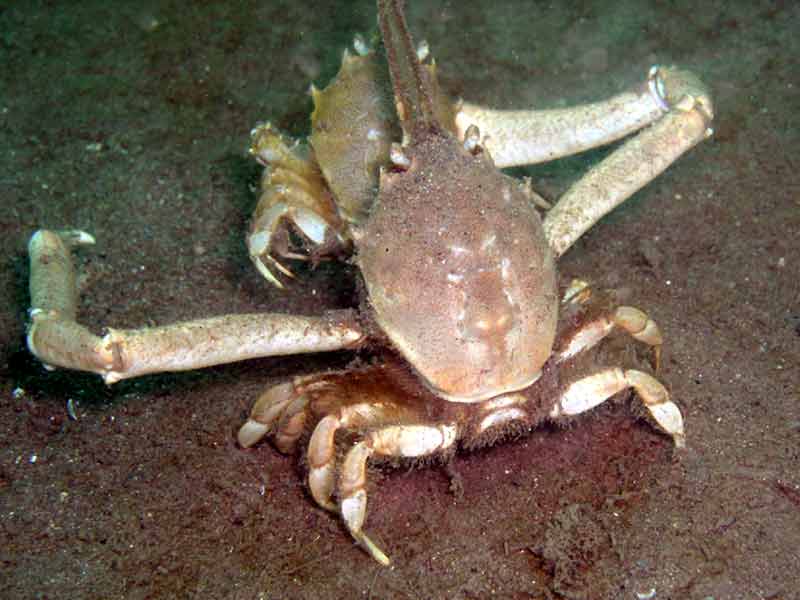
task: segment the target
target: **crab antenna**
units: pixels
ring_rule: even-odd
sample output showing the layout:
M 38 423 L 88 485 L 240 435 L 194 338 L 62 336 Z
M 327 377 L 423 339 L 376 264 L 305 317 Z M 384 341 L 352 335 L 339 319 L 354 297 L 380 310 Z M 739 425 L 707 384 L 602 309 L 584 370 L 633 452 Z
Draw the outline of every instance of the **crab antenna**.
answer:
M 434 111 L 433 95 L 426 71 L 422 67 L 410 36 L 404 14 L 404 0 L 378 0 L 379 23 L 391 75 L 397 112 L 405 133 L 413 137 L 414 131 L 423 128 L 431 130 L 438 128 L 439 124 Z

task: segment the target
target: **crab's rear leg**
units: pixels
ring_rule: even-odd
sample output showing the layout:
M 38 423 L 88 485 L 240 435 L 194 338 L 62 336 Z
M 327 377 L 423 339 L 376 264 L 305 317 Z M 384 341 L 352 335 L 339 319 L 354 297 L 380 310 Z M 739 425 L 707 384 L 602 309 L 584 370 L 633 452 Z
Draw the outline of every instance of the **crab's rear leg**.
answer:
M 584 280 L 574 279 L 566 290 L 562 299 L 562 312 L 567 316 L 575 312 L 581 312 L 580 318 L 575 320 L 581 324 L 568 331 L 560 331 L 554 354 L 557 362 L 561 363 L 595 346 L 617 329 L 623 331 L 638 341 L 652 348 L 653 354 L 653 367 L 657 373 L 660 367 L 661 348 L 664 340 L 657 324 L 647 313 L 633 306 L 617 304 L 609 292 L 593 290 Z
M 252 132 L 251 154 L 266 167 L 262 180 L 262 192 L 253 216 L 247 243 L 251 259 L 261 274 L 276 287 L 284 287 L 276 273 L 291 277 L 292 273 L 279 259 L 318 260 L 349 251 L 350 241 L 346 225 L 339 215 L 332 195 L 317 165 L 308 155 L 306 147 L 298 143 L 289 143 L 268 123 L 257 126 Z M 303 252 L 298 252 L 291 242 L 289 226 L 303 239 Z
M 582 324 L 559 333 L 554 355 L 558 363 L 567 364 L 604 340 L 615 330 L 619 330 L 652 348 L 655 354 L 654 369 L 658 369 L 662 336 L 658 326 L 646 313 L 635 307 L 614 304 L 610 294 L 593 291 L 584 281 L 576 280 L 571 283 L 562 302 L 564 312 L 579 311 L 580 315 L 576 321 Z M 666 388 L 652 375 L 641 370 L 609 367 L 580 378 L 566 386 L 549 414 L 551 418 L 576 415 L 594 408 L 624 389 L 632 388 L 660 427 L 672 437 L 677 447 L 685 446 L 685 435 L 682 415 L 676 404 L 672 401 Z
M 312 317 L 277 314 L 233 314 L 157 327 L 125 330 L 111 329 L 101 338 L 76 321 L 78 298 L 75 272 L 69 250 L 76 245 L 93 243 L 93 238 L 84 232 L 75 231 L 59 232 L 40 230 L 33 235 L 29 243 L 31 310 L 31 323 L 28 334 L 28 349 L 46 365 L 98 373 L 109 383 L 150 373 L 187 370 L 259 357 L 335 350 L 355 346 L 364 336 L 351 311 L 340 311 L 321 317 Z
M 639 370 L 610 367 L 577 380 L 568 386 L 560 396 L 550 413 L 550 417 L 556 419 L 560 417 L 576 415 L 587 411 L 604 402 L 619 392 L 629 388 L 634 390 L 658 425 L 673 438 L 676 447 L 681 448 L 685 447 L 685 437 L 683 420 L 680 410 L 671 399 L 665 387 L 652 375 Z
M 635 89 L 602 102 L 563 109 L 528 111 L 500 111 L 464 104 L 455 120 L 462 136 L 471 125 L 476 125 L 485 137 L 483 142 L 498 167 L 539 163 L 607 144 L 641 130 L 608 156 L 574 184 L 548 213 L 544 221 L 545 234 L 556 255 L 561 255 L 586 231 L 601 218 L 662 172 L 679 157 L 712 132 L 709 126 L 713 118 L 713 108 L 708 90 L 696 76 L 682 69 L 652 67 L 645 83 Z

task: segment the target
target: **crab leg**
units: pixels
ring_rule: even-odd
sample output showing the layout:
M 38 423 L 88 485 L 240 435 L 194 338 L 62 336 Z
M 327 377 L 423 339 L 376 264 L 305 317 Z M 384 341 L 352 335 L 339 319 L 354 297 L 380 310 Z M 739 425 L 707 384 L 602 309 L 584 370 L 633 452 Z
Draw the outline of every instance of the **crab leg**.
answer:
M 457 125 L 462 136 L 471 125 L 477 125 L 481 131 L 490 132 L 484 142 L 498 167 L 542 162 L 612 142 L 648 125 L 653 124 L 622 145 L 572 186 L 544 219 L 545 234 L 557 256 L 562 254 L 587 230 L 601 218 L 662 172 L 681 155 L 710 134 L 709 124 L 713 118 L 713 108 L 707 88 L 692 74 L 681 69 L 652 67 L 646 83 L 637 90 L 619 95 L 603 102 L 566 109 L 535 111 L 494 111 L 464 104 L 457 118 Z
M 440 452 L 449 448 L 455 443 L 459 432 L 455 425 L 444 425 L 434 426 L 409 424 L 390 426 L 369 432 L 364 439 L 353 446 L 345 457 L 338 486 L 342 518 L 354 539 L 362 545 L 376 561 L 384 565 L 390 564 L 390 559 L 362 530 L 366 514 L 367 499 L 366 484 L 366 468 L 368 459 L 374 455 L 404 457 L 420 457 Z
M 188 370 L 258 357 L 338 350 L 356 345 L 365 336 L 349 310 L 318 317 L 271 314 L 241 314 L 227 315 L 159 327 L 123 330 L 111 329 L 101 338 L 76 322 L 77 296 L 76 274 L 70 259 L 70 248 L 76 245 L 93 243 L 93 237 L 83 232 L 54 232 L 40 229 L 30 240 L 29 249 L 31 268 L 30 288 L 32 303 L 28 344 L 30 351 L 47 365 L 99 373 L 109 385 L 119 380 L 156 372 Z
M 657 89 L 658 71 L 653 69 L 644 84 L 606 100 L 585 105 L 559 109 L 531 110 L 497 110 L 467 103 L 462 104 L 456 118 L 457 133 L 462 139 L 468 128 L 474 124 L 486 136 L 483 142 L 498 168 L 535 164 L 582 152 L 591 148 L 604 145 L 626 136 L 659 119 L 669 108 Z
M 546 236 L 556 255 L 560 256 L 596 222 L 661 173 L 680 156 L 713 132 L 709 126 L 713 116 L 710 101 L 698 81 L 696 87 L 688 86 L 684 94 L 664 117 L 626 142 L 603 160 L 573 185 L 547 214 L 543 224 Z M 681 73 L 684 80 L 695 81 L 690 75 Z
M 645 82 L 630 90 L 603 101 L 561 109 L 527 110 L 498 110 L 463 102 L 456 116 L 457 133 L 462 139 L 471 125 L 487 135 L 482 142 L 489 151 L 497 167 L 502 168 L 540 163 L 571 155 L 616 141 L 656 121 L 675 107 L 688 94 L 703 103 L 710 119 L 712 109 L 707 89 L 691 73 L 672 67 L 666 68 L 655 66 L 650 69 Z
M 389 558 L 362 530 L 367 513 L 366 466 L 370 457 L 416 457 L 427 456 L 452 449 L 461 432 L 456 412 L 442 424 L 423 425 L 427 419 L 426 402 L 414 402 L 403 389 L 397 387 L 390 374 L 382 367 L 372 366 L 361 370 L 297 377 L 293 381 L 272 386 L 256 402 L 247 421 L 239 430 L 238 441 L 243 448 L 251 447 L 268 434 L 273 433 L 275 445 L 282 451 L 292 449 L 309 418 L 318 419 L 308 443 L 307 456 L 309 490 L 316 503 L 325 509 L 339 513 L 352 536 L 374 558 L 383 565 L 389 564 Z M 336 437 L 340 432 L 345 434 L 358 432 L 360 439 L 348 449 L 343 462 L 340 449 L 342 442 L 351 443 L 347 435 Z M 290 446 L 283 445 L 288 438 Z
M 563 336 L 555 349 L 555 359 L 560 363 L 570 359 L 598 344 L 616 329 L 624 331 L 633 338 L 651 347 L 654 351 L 655 369 L 659 369 L 661 347 L 663 343 L 663 337 L 657 324 L 649 315 L 636 307 L 624 305 L 613 306 L 609 304 L 610 298 L 604 298 L 601 292 L 599 300 L 594 297 L 592 290 L 585 281 L 574 279 L 561 302 L 567 309 L 571 306 L 584 306 L 586 311 L 597 314 L 587 320 L 575 330 Z
M 683 419 L 680 410 L 670 399 L 669 394 L 662 384 L 652 376 L 641 371 L 630 369 L 624 370 L 616 367 L 605 369 L 592 375 L 579 379 L 567 387 L 549 414 L 551 418 L 576 415 L 589 410 L 604 402 L 615 394 L 627 388 L 633 388 L 654 419 L 662 429 L 672 436 L 676 447 L 681 448 L 685 447 L 685 437 Z
M 100 349 L 100 338 L 75 321 L 78 308 L 78 294 L 75 269 L 70 256 L 70 249 L 82 245 L 94 245 L 95 239 L 87 233 L 75 230 L 55 232 L 39 230 L 29 240 L 31 315 L 32 324 L 27 337 L 28 346 L 33 354 L 43 360 L 48 367 L 52 364 L 93 372 L 100 372 L 108 361 Z

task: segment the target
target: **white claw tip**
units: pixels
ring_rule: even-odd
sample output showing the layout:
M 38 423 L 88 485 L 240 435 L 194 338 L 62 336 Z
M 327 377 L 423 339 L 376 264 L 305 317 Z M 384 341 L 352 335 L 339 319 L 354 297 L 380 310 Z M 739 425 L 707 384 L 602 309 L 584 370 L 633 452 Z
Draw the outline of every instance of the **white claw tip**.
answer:
M 266 251 L 269 246 L 270 238 L 270 234 L 265 231 L 259 231 L 249 236 L 248 241 L 248 248 L 250 256 L 254 258 L 259 256 Z
M 96 242 L 94 237 L 90 234 L 81 230 L 71 230 L 61 233 L 72 245 L 94 245 Z
M 87 232 L 79 231 L 79 243 L 86 244 L 95 244 L 96 242 L 95 238 Z
M 124 378 L 121 373 L 117 371 L 109 371 L 102 375 L 104 381 L 107 385 L 111 385 L 118 382 Z
M 666 93 L 663 81 L 659 74 L 660 67 L 657 65 L 653 65 L 648 72 L 647 82 L 648 90 L 651 96 L 661 109 L 666 112 L 670 110 L 670 106 L 666 99 Z
M 362 532 L 356 539 L 373 558 L 379 563 L 384 566 L 388 566 L 392 563 L 387 555 L 367 536 Z
M 74 421 L 78 421 L 78 416 L 75 407 L 74 400 L 70 397 L 67 402 L 67 411 L 69 419 Z
M 263 424 L 253 420 L 249 419 L 240 429 L 237 436 L 238 443 L 243 448 L 248 448 L 252 446 L 262 439 L 266 435 L 269 430 L 269 426 Z

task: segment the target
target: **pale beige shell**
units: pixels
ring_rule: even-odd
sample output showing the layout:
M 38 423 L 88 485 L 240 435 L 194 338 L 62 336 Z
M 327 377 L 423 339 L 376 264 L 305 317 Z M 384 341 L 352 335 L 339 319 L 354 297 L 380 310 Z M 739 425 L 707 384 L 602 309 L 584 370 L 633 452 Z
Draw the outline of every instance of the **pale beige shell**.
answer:
M 544 236 L 539 215 L 517 182 L 499 172 L 485 153 L 474 157 L 452 136 L 436 135 L 406 149 L 412 164 L 407 172 L 386 174 L 381 180 L 381 193 L 357 246 L 357 256 L 378 324 L 434 392 L 450 401 L 473 402 L 525 387 L 537 379 L 552 350 L 556 330 L 558 301 L 554 259 Z

